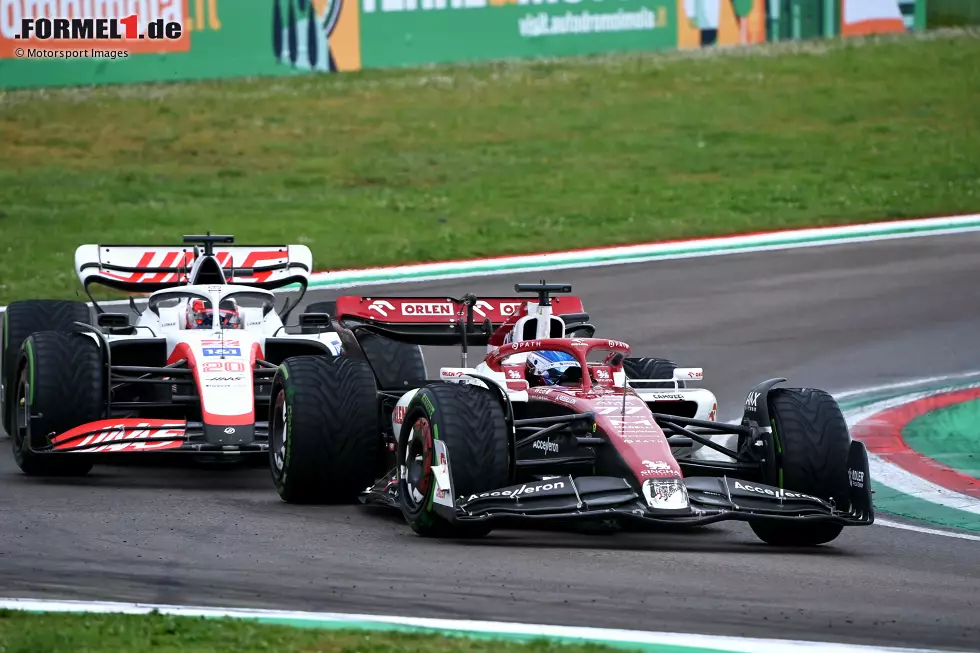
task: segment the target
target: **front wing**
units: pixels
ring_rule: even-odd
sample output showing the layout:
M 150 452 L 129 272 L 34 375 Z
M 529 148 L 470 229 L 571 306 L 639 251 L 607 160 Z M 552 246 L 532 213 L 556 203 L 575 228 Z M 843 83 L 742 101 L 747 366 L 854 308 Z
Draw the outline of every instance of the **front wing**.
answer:
M 538 520 L 563 521 L 589 520 L 635 522 L 648 524 L 697 526 L 725 520 L 752 521 L 819 521 L 858 526 L 873 524 L 874 516 L 867 453 L 863 443 L 854 441 L 851 446 L 847 472 L 850 490 L 848 506 L 837 506 L 831 501 L 764 484 L 725 476 L 651 480 L 640 492 L 624 478 L 605 476 L 557 476 L 453 499 L 450 460 L 433 467 L 435 481 L 433 508 L 448 521 L 461 523 L 491 521 L 500 525 Z M 397 505 L 397 481 L 390 473 L 362 495 L 363 502 Z M 672 503 L 670 495 L 676 493 L 686 497 L 686 501 Z
M 204 424 L 200 422 L 158 419 L 121 418 L 97 421 L 81 425 L 63 433 L 50 436 L 50 447 L 34 450 L 35 453 L 49 454 L 149 452 L 169 451 L 246 453 L 267 451 L 267 425 L 264 421 L 255 423 L 255 441 L 247 445 L 221 446 L 207 442 Z

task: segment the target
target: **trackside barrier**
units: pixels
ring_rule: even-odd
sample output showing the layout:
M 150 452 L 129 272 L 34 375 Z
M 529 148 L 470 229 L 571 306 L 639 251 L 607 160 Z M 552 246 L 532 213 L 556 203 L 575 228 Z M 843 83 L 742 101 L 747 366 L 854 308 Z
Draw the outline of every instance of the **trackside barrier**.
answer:
M 592 54 L 615 51 L 662 50 L 759 43 L 778 40 L 924 29 L 926 0 L 615 0 L 374 0 L 144 0 L 140 3 L 15 0 L 0 0 L 0 88 L 14 88 L 185 80 L 247 76 L 286 76 L 312 72 L 336 72 L 440 63 Z M 84 15 L 78 26 L 56 38 L 52 29 L 34 21 L 53 7 L 53 18 L 78 18 L 79 6 Z M 116 20 L 116 33 L 127 38 L 93 39 L 96 19 Z M 178 27 L 168 38 L 151 37 L 150 22 Z M 136 4 L 149 15 L 126 15 Z M 132 21 L 131 36 L 124 21 Z

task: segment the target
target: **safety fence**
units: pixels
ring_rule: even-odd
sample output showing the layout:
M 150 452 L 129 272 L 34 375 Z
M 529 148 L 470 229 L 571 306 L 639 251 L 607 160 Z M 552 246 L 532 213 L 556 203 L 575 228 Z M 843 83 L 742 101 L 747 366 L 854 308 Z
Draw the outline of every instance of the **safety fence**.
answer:
M 924 29 L 927 22 L 927 2 L 943 7 L 944 15 L 973 16 L 980 3 L 972 0 L 0 0 L 0 88 L 185 80 L 229 77 L 337 72 L 439 63 L 592 54 L 604 52 L 693 48 Z M 177 27 L 168 35 L 159 34 L 168 25 Z M 126 38 L 105 38 L 115 30 Z M 38 18 L 74 20 L 44 22 Z

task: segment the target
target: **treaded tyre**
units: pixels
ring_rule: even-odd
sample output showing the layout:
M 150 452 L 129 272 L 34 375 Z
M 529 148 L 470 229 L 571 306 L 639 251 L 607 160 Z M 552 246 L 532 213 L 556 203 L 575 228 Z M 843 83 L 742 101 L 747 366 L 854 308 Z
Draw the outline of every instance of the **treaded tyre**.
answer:
M 408 404 L 404 421 L 398 440 L 398 499 L 402 513 L 414 532 L 422 536 L 468 538 L 483 537 L 492 530 L 488 523 L 470 524 L 451 523 L 434 511 L 435 482 L 431 466 L 439 464 L 435 459 L 434 440 L 442 440 L 446 447 L 455 497 L 478 493 L 506 486 L 509 480 L 509 444 L 504 413 L 497 399 L 484 389 L 457 384 L 434 384 L 420 389 Z
M 380 386 L 388 389 L 412 386 L 427 379 L 427 372 L 421 348 L 420 346 L 395 341 L 370 333 L 358 334 L 358 341 L 377 375 Z
M 410 387 L 428 379 L 427 371 L 421 347 L 388 339 L 375 334 L 363 332 L 357 335 L 357 339 L 376 374 L 380 387 L 388 389 Z M 310 313 L 327 313 L 336 321 L 336 301 L 323 301 L 309 304 L 304 311 Z
M 374 481 L 382 444 L 376 384 L 370 368 L 363 360 L 340 357 L 303 356 L 290 358 L 283 362 L 273 380 L 271 396 L 269 461 L 272 477 L 281 498 L 290 503 L 350 503 Z
M 661 358 L 626 358 L 623 364 L 627 379 L 671 379 L 674 371 L 678 366 L 672 361 Z M 643 384 L 643 388 L 674 388 L 674 382 L 655 383 Z M 676 387 L 685 388 L 686 382 L 678 381 Z
M 23 300 L 12 302 L 3 314 L 3 338 L 0 354 L 2 361 L 0 368 L 4 389 L 0 401 L 3 407 L 0 423 L 9 434 L 14 431 L 14 395 L 22 344 L 32 333 L 43 331 L 71 332 L 75 321 L 91 324 L 90 308 L 83 302 L 56 300 Z
M 826 391 L 815 389 L 788 389 L 779 388 L 769 391 L 769 408 L 775 443 L 777 478 L 765 479 L 767 483 L 796 492 L 808 494 L 824 500 L 833 499 L 838 509 L 847 509 L 849 502 L 849 483 L 847 475 L 847 465 L 851 439 L 845 420 L 835 399 Z M 843 525 L 823 522 L 797 523 L 789 522 L 751 523 L 752 529 L 760 539 L 770 544 L 784 546 L 810 546 L 828 543 L 836 538 L 843 529 Z
M 58 455 L 41 454 L 31 451 L 50 447 L 50 434 L 59 434 L 86 423 L 102 420 L 105 416 L 106 396 L 105 375 L 100 347 L 95 341 L 84 335 L 42 331 L 28 337 L 22 346 L 15 395 L 17 401 L 14 413 L 15 425 L 12 434 L 14 459 L 24 473 L 41 476 L 80 476 L 89 472 L 93 464 L 91 456 L 83 453 L 69 453 Z M 26 447 L 28 391 L 31 395 L 30 412 L 36 417 L 31 423 L 30 447 Z

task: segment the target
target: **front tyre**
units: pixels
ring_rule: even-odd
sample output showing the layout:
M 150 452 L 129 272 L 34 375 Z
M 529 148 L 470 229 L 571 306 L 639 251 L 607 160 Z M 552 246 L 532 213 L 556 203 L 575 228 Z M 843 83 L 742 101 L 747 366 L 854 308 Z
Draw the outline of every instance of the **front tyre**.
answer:
M 470 524 L 450 522 L 434 510 L 436 484 L 432 467 L 441 463 L 435 457 L 434 441 L 441 440 L 446 447 L 450 468 L 454 497 L 465 496 L 507 486 L 509 479 L 509 444 L 504 414 L 499 402 L 487 390 L 466 385 L 438 384 L 421 388 L 409 402 L 398 442 L 398 501 L 405 519 L 417 534 L 430 537 L 483 537 L 491 531 L 488 523 Z
M 17 400 L 13 411 L 14 428 L 11 434 L 15 461 L 25 474 L 41 476 L 79 476 L 87 474 L 93 466 L 91 455 L 81 452 L 53 454 L 37 453 L 51 446 L 50 437 L 87 423 L 104 419 L 106 406 L 105 375 L 100 347 L 92 338 L 83 335 L 44 331 L 28 336 L 22 346 L 14 395 Z M 30 436 L 27 426 L 30 415 Z
M 304 356 L 287 359 L 279 368 L 272 385 L 270 417 L 269 462 L 272 478 L 281 498 L 290 503 L 350 503 L 374 481 L 382 441 L 375 380 L 370 368 L 365 361 L 343 357 Z
M 825 391 L 816 389 L 790 389 L 779 388 L 769 391 L 769 408 L 776 455 L 776 477 L 764 479 L 769 484 L 827 500 L 832 500 L 838 509 L 848 509 L 850 490 L 847 472 L 847 465 L 851 439 L 845 420 L 835 399 Z M 784 546 L 813 546 L 827 543 L 835 539 L 842 531 L 844 525 L 825 522 L 787 522 L 755 522 L 750 526 L 759 538 L 770 544 Z
M 22 300 L 13 302 L 3 312 L 3 337 L 0 349 L 0 374 L 2 374 L 3 395 L 0 399 L 2 410 L 2 426 L 12 435 L 15 429 L 14 414 L 16 403 L 14 395 L 18 378 L 20 355 L 22 344 L 31 334 L 42 331 L 73 332 L 75 322 L 91 324 L 90 308 L 83 302 L 60 300 Z

